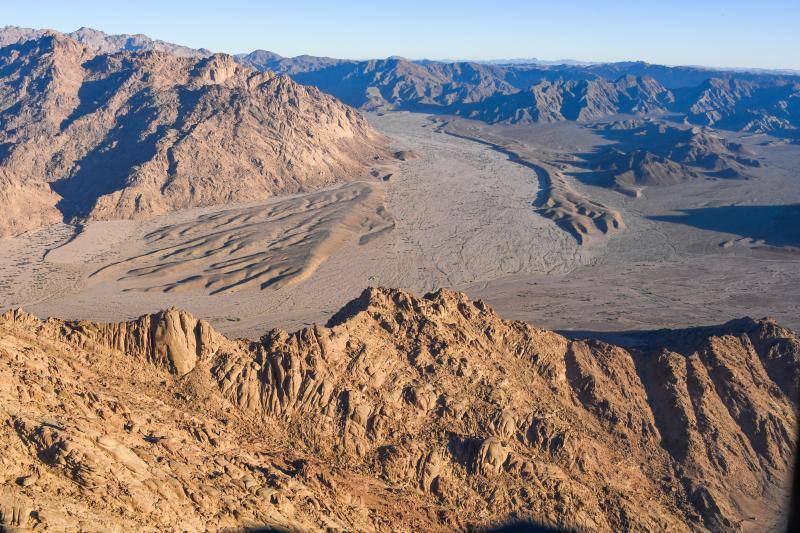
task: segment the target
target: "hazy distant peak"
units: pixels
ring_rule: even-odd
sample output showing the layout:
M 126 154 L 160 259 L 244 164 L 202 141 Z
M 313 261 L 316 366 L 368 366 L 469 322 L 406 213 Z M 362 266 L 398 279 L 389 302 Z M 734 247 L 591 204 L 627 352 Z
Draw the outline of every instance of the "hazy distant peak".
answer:
M 554 66 L 562 65 L 577 66 L 583 66 L 597 64 L 597 62 L 583 61 L 571 59 L 545 60 L 541 59 L 535 58 L 512 58 L 504 59 L 482 60 L 477 60 L 473 62 L 492 65 L 531 65 Z
M 139 51 L 158 50 L 182 57 L 205 57 L 211 55 L 210 51 L 204 48 L 196 49 L 151 38 L 143 34 L 127 34 L 113 35 L 88 27 L 82 27 L 70 33 L 65 34 L 54 30 L 25 28 L 13 26 L 6 26 L 0 29 L 0 47 L 20 42 L 36 39 L 48 33 L 56 33 L 67 36 L 89 48 L 101 53 L 112 53 L 122 51 Z
M 261 49 L 257 49 L 248 53 L 244 53 L 236 54 L 235 57 L 240 58 L 257 58 L 267 60 L 276 60 L 283 59 L 283 56 L 277 53 L 270 51 Z
M 50 30 L 42 29 L 33 29 L 7 25 L 1 28 L 0 29 L 0 47 L 40 37 Z

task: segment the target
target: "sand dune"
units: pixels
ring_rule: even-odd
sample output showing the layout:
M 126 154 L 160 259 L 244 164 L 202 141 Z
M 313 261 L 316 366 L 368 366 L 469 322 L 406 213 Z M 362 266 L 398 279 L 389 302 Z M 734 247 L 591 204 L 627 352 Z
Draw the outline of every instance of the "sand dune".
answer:
M 634 199 L 572 179 L 569 155 L 584 153 L 600 139 L 591 130 L 568 123 L 523 128 L 484 126 L 486 132 L 523 146 L 535 167 L 562 181 L 575 193 L 622 215 L 626 230 L 605 234 L 598 228 L 583 244 L 539 208 L 547 183 L 531 168 L 488 145 L 440 133 L 425 116 L 398 112 L 370 118 L 379 131 L 394 140 L 390 151 L 412 151 L 418 156 L 385 168 L 369 183 L 386 194 L 386 208 L 394 221 L 393 231 L 382 234 L 367 227 L 344 232 L 337 251 L 322 253 L 322 238 L 332 246 L 333 237 L 321 234 L 314 243 L 300 244 L 303 253 L 325 258 L 301 284 L 298 271 L 262 290 L 259 286 L 278 275 L 277 270 L 209 297 L 208 293 L 231 283 L 227 281 L 205 288 L 211 277 L 236 270 L 232 265 L 211 265 L 265 251 L 266 246 L 301 223 L 297 215 L 284 218 L 286 230 L 264 223 L 259 230 L 276 232 L 274 236 L 246 236 L 224 249 L 225 237 L 199 246 L 190 253 L 188 242 L 238 225 L 237 234 L 242 236 L 246 222 L 225 225 L 208 219 L 216 214 L 299 201 L 280 197 L 257 204 L 191 209 L 147 220 L 88 222 L 76 239 L 66 224 L 1 242 L 6 253 L 0 256 L 0 307 L 22 306 L 41 314 L 102 321 L 127 319 L 175 305 L 204 317 L 226 334 L 254 338 L 272 327 L 296 328 L 326 320 L 353 294 L 370 285 L 399 286 L 423 292 L 446 286 L 470 290 L 514 318 L 537 321 L 549 327 L 600 331 L 687 326 L 724 320 L 733 316 L 772 316 L 797 329 L 798 254 L 761 246 L 720 246 L 738 235 L 763 240 L 766 236 L 682 219 L 676 224 L 652 217 L 672 216 L 687 209 L 732 205 L 757 195 L 760 205 L 783 204 L 798 196 L 793 171 L 796 147 L 755 148 L 768 157 L 756 180 L 692 181 Z M 262 254 L 258 261 L 279 261 L 283 256 L 275 250 Z M 160 272 L 133 271 L 166 265 L 172 261 L 184 262 Z M 383 235 L 359 246 L 362 235 Z M 194 286 L 177 282 L 200 275 Z M 99 267 L 115 265 L 89 278 Z M 342 220 L 340 211 L 330 217 Z
M 229 209 L 201 216 L 189 222 L 167 225 L 145 235 L 146 244 L 155 248 L 147 253 L 114 263 L 93 273 L 91 277 L 114 277 L 135 282 L 136 287 L 128 290 L 171 292 L 198 288 L 212 294 L 248 288 L 280 287 L 295 284 L 309 277 L 330 254 L 348 240 L 364 242 L 391 230 L 394 222 L 384 206 L 385 192 L 378 184 L 354 183 L 343 187 L 257 206 Z
M 355 185 L 247 204 L 190 209 L 145 220 L 91 221 L 83 226 L 77 238 L 68 233 L 27 253 L 35 256 L 31 266 L 57 282 L 40 287 L 9 258 L 0 256 L 0 274 L 14 271 L 15 282 L 0 287 L 0 306 L 25 306 L 46 314 L 101 320 L 122 320 L 175 305 L 206 317 L 218 328 L 234 336 L 257 336 L 270 327 L 300 327 L 314 320 L 323 321 L 345 302 L 346 296 L 374 283 L 425 290 L 486 282 L 509 274 L 563 272 L 588 261 L 597 250 L 580 245 L 552 221 L 537 214 L 530 204 L 536 198 L 539 182 L 533 172 L 487 146 L 433 131 L 433 124 L 421 115 L 395 114 L 374 118 L 386 135 L 396 139 L 390 149 L 406 158 L 381 167 L 367 187 L 376 194 L 356 193 Z M 22 239 L 8 239 L 21 249 L 26 246 Z

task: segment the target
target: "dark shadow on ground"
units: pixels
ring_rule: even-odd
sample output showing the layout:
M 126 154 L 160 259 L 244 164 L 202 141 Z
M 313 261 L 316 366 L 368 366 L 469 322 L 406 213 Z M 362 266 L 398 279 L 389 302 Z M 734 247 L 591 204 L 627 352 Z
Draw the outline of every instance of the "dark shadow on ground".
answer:
M 755 241 L 764 241 L 764 244 L 774 246 L 800 246 L 800 204 L 790 204 L 788 205 L 734 205 L 680 210 L 681 214 L 647 217 L 652 220 L 690 226 L 701 229 L 737 235 L 742 238 L 749 238 Z
M 652 344 L 651 336 L 654 331 L 642 330 L 610 331 L 578 330 L 555 330 L 555 332 L 569 339 L 576 340 L 597 340 L 627 348 L 631 348 L 644 346 Z
M 586 330 L 556 330 L 556 332 L 570 339 L 577 340 L 603 341 L 623 347 L 644 350 L 651 348 L 664 348 L 681 353 L 689 353 L 710 336 L 719 336 L 727 334 L 744 334 L 758 327 L 758 321 L 748 317 L 744 317 L 719 324 L 673 329 L 666 328 L 649 330 L 598 331 Z

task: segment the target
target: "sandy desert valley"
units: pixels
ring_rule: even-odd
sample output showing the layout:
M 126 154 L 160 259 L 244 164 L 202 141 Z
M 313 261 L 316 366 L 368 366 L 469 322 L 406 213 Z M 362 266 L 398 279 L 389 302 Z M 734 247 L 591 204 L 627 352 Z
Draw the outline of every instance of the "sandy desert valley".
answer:
M 7 26 L 0 30 L 0 531 L 781 531 L 789 527 L 800 376 L 800 74 L 657 66 L 641 62 L 583 64 L 443 62 L 286 57 L 261 50 L 232 57 L 134 35 L 110 35 L 87 27 L 68 34 Z
M 413 155 L 352 183 L 263 203 L 189 210 L 144 221 L 94 221 L 76 228 L 60 224 L 4 241 L 2 297 L 5 307 L 22 307 L 43 316 L 119 321 L 174 305 L 206 318 L 222 333 L 253 338 L 273 327 L 291 330 L 326 321 L 355 294 L 370 286 L 402 287 L 420 294 L 445 286 L 486 300 L 508 318 L 527 321 L 549 329 L 613 332 L 708 325 L 737 316 L 773 316 L 788 327 L 799 327 L 800 243 L 796 205 L 786 200 L 800 197 L 793 162 L 800 158 L 800 148 L 789 145 L 761 147 L 766 135 L 747 139 L 765 165 L 748 181 L 717 179 L 647 190 L 637 199 L 581 181 L 582 168 L 559 169 L 603 141 L 582 125 L 569 124 L 492 127 L 468 123 L 475 141 L 449 135 L 439 118 L 417 113 L 370 114 L 370 124 L 392 140 L 392 150 Z M 583 243 L 536 210 L 535 202 L 545 184 L 534 171 L 481 141 L 481 134 L 525 145 L 535 164 L 548 166 L 584 197 L 604 202 L 623 219 L 626 228 L 612 235 L 596 231 Z

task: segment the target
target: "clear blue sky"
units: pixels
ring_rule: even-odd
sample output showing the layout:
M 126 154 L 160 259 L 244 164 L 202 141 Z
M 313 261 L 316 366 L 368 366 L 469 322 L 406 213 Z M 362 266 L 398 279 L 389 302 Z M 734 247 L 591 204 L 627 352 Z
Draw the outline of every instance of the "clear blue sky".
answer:
M 309 54 L 353 58 L 388 57 L 481 59 L 529 57 L 605 61 L 642 59 L 653 63 L 800 69 L 800 0 L 544 0 L 498 0 L 492 1 L 410 0 L 380 1 L 344 0 L 325 2 L 317 0 L 251 1 L 237 0 L 133 0 L 129 2 L 64 0 L 54 1 L 0 0 L 0 25 L 14 25 L 70 31 L 84 25 L 112 33 L 142 33 L 168 41 L 230 53 L 243 52 L 260 48 L 286 55 Z

